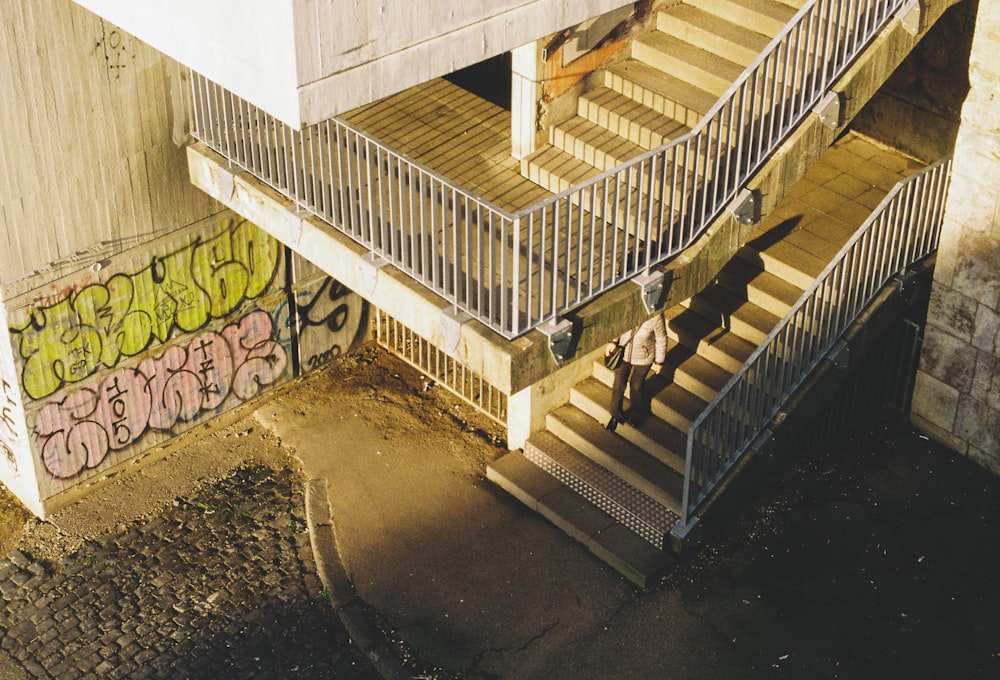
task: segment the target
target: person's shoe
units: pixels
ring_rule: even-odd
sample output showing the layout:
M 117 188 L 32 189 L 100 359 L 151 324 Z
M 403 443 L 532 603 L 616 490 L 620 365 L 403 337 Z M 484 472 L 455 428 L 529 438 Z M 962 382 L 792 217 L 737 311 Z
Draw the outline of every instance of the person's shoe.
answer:
M 649 415 L 649 411 L 637 411 L 630 414 L 629 423 L 632 425 L 637 427 L 642 425 L 647 419 Z
M 619 422 L 615 417 L 611 417 L 606 426 L 606 429 L 611 432 L 615 431 Z

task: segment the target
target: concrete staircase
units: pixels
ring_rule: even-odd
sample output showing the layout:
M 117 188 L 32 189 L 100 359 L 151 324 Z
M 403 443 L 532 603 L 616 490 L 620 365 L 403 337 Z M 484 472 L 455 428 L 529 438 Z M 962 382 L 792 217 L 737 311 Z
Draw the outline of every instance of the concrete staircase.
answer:
M 576 115 L 550 129 L 548 144 L 521 160 L 522 175 L 556 194 L 689 132 L 803 4 L 804 0 L 688 0 L 657 13 L 653 30 L 633 40 L 627 57 L 588 76 L 586 92 L 579 98 Z
M 664 312 L 672 345 L 662 375 L 648 377 L 652 416 L 640 425 L 620 424 L 614 434 L 606 430 L 613 373 L 595 361 L 592 376 L 573 386 L 569 403 L 547 415 L 546 429 L 530 437 L 522 452 L 510 453 L 488 468 L 488 477 L 571 535 L 634 582 L 645 587 L 670 564 L 669 533 L 679 519 L 688 427 L 790 308 L 815 276 L 811 266 L 817 258 L 793 245 L 764 235 L 726 265 L 715 283 L 690 300 Z
M 568 403 L 548 415 L 545 430 L 530 437 L 523 450 L 506 455 L 488 468 L 488 477 L 562 529 L 641 587 L 650 584 L 671 563 L 671 532 L 679 516 L 686 451 L 686 436 L 691 424 L 751 354 L 759 346 L 899 180 L 922 168 L 922 163 L 852 131 L 841 136 L 810 168 L 756 228 L 749 242 L 721 270 L 713 283 L 691 299 L 663 312 L 671 340 L 663 373 L 648 379 L 652 416 L 639 426 L 620 424 L 614 434 L 606 430 L 612 375 L 599 360 L 592 365 L 592 375 L 573 386 Z

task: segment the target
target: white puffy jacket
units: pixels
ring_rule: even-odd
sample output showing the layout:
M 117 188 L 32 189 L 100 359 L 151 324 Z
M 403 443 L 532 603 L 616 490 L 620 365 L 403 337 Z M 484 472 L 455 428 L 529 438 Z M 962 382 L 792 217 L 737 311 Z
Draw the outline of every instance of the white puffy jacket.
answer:
M 628 331 L 621 336 L 617 342 L 625 347 L 623 360 L 634 365 L 648 366 L 654 363 L 661 364 L 665 361 L 668 344 L 665 323 L 662 313 L 657 313 L 646 321 L 636 329 Z

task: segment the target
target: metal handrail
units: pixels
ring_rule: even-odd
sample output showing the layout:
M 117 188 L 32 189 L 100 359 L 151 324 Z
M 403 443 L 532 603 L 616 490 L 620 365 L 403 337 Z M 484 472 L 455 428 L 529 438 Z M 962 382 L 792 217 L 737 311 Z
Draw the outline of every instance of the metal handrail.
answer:
M 538 253 L 528 252 L 529 261 L 543 271 L 542 280 L 558 281 L 560 264 L 572 271 L 573 259 L 567 256 L 573 247 L 589 243 L 593 254 L 595 239 L 600 239 L 599 254 L 590 261 L 614 261 L 608 275 L 576 271 L 576 295 L 567 284 L 560 300 L 554 287 L 549 305 L 528 318 L 528 328 L 551 319 L 634 276 L 679 254 L 697 240 L 711 223 L 737 196 L 747 179 L 762 166 L 785 138 L 806 118 L 861 51 L 903 6 L 906 0 L 808 0 L 797 13 L 690 132 L 513 214 L 520 224 L 540 225 L 550 237 L 539 239 Z M 600 221 L 607 221 L 610 212 L 614 223 L 605 229 Z M 566 257 L 559 262 L 560 245 Z M 547 260 L 542 253 L 554 253 Z
M 504 337 L 514 338 L 674 256 L 692 244 L 737 195 L 745 182 L 809 113 L 831 85 L 907 0 L 809 0 L 690 133 L 522 210 L 510 212 L 462 188 L 427 167 L 392 150 L 344 121 L 333 119 L 297 131 L 193 72 L 195 136 L 293 201 L 330 224 Z
M 830 351 L 877 294 L 895 275 L 936 250 L 950 176 L 951 160 L 942 160 L 898 182 L 806 291 L 690 426 L 688 430 L 681 518 L 675 533 L 685 536 L 699 507 L 777 414 L 781 407 Z

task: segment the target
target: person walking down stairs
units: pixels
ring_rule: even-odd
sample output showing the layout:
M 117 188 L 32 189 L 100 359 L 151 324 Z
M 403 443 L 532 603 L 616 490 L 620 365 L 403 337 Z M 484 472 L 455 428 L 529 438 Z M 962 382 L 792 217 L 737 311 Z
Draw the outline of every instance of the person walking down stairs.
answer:
M 625 348 L 621 363 L 614 369 L 614 381 L 611 393 L 610 411 L 611 417 L 606 427 L 610 431 L 614 431 L 619 423 L 627 420 L 634 425 L 641 425 L 649 415 L 649 403 L 644 391 L 645 380 L 650 370 L 659 375 L 666 357 L 668 341 L 664 319 L 662 313 L 657 313 L 638 327 L 626 332 L 616 340 L 608 343 L 605 349 L 605 357 L 610 356 L 618 346 Z M 630 397 L 631 407 L 627 416 L 623 409 L 623 402 L 626 383 L 630 385 Z

